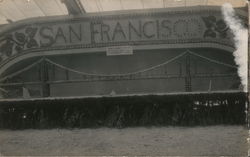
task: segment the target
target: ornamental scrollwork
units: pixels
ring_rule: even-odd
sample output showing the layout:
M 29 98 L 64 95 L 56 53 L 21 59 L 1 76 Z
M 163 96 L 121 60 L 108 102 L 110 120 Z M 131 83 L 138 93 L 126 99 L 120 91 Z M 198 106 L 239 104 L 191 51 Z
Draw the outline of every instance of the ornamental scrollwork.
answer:
M 210 16 L 204 17 L 202 17 L 203 22 L 204 21 L 206 28 L 206 29 L 203 35 L 204 38 L 208 37 L 215 38 L 226 38 L 227 36 L 227 32 L 229 29 L 229 28 L 225 22 L 224 20 L 220 19 L 221 20 L 216 19 L 216 17 L 211 15 Z
M 35 38 L 38 28 L 30 27 L 26 27 L 28 28 L 25 28 L 24 32 L 16 32 L 5 35 L 5 36 L 0 42 L 0 61 L 4 60 L 4 59 L 9 57 L 15 54 L 20 53 L 24 50 L 26 49 L 35 48 L 39 46 Z

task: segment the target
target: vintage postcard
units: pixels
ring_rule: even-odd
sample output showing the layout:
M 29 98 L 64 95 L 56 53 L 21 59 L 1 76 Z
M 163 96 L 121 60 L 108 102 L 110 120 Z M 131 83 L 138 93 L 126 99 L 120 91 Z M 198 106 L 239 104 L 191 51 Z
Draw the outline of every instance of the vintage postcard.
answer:
M 247 0 L 0 0 L 0 156 L 188 156 L 248 156 L 250 145 L 249 129 L 248 70 L 248 46 L 249 5 Z

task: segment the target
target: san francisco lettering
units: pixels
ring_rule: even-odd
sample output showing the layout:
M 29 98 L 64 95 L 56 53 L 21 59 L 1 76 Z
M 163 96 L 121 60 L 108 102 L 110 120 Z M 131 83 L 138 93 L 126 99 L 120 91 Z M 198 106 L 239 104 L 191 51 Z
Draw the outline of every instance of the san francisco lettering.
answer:
M 64 25 L 52 26 L 42 26 L 39 31 L 39 39 L 41 47 L 48 47 L 53 45 L 62 44 L 76 44 L 80 43 L 89 44 L 99 43 L 116 42 L 122 41 L 124 42 L 146 40 L 164 40 L 176 38 L 184 38 L 197 37 L 201 34 L 202 28 L 199 20 L 195 19 L 184 19 L 178 20 L 158 19 L 156 20 L 138 20 L 104 21 L 95 21 L 87 23 L 80 23 Z
M 61 26 L 55 27 L 44 26 L 40 28 L 39 34 L 40 44 L 41 47 L 47 47 L 51 46 L 56 43 L 70 43 L 81 42 L 82 40 L 82 28 L 81 24 L 79 24 L 74 27 L 71 25 L 69 25 L 66 27 Z

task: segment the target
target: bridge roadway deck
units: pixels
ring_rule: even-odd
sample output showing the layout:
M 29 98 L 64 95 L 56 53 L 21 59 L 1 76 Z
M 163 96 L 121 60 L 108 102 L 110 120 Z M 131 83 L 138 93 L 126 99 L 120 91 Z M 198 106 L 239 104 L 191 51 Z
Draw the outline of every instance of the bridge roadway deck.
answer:
M 125 97 L 142 96 L 168 96 L 189 95 L 194 95 L 211 94 L 231 94 L 236 93 L 234 94 L 245 93 L 247 97 L 248 94 L 247 93 L 242 91 L 243 90 L 227 90 L 225 91 L 204 91 L 186 92 L 180 92 L 162 93 L 148 93 L 130 94 L 124 94 L 108 95 L 104 95 L 86 96 L 77 96 L 71 97 L 73 96 L 65 97 L 53 97 L 35 98 L 30 98 L 26 99 L 22 98 L 10 99 L 0 99 L 0 104 L 1 106 L 1 102 L 9 102 L 26 101 L 30 101 L 54 100 L 64 100 L 77 99 L 94 98 L 100 98 L 121 97 Z

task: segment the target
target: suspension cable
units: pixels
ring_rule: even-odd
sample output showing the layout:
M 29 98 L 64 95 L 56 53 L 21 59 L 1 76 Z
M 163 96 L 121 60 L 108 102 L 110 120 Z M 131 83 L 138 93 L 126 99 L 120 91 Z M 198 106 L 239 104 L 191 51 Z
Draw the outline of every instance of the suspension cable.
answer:
M 189 53 L 193 55 L 204 59 L 217 64 L 223 65 L 228 67 L 237 69 L 237 66 L 235 66 L 228 64 L 215 60 L 212 59 L 198 54 L 189 50 L 188 51 Z
M 189 50 L 186 51 L 162 63 L 155 66 L 151 67 L 141 70 L 133 72 L 120 74 L 111 74 L 107 75 L 103 74 L 97 74 L 89 73 L 78 71 L 60 64 L 56 63 L 52 61 L 47 58 L 42 58 L 28 66 L 18 71 L 6 76 L 1 79 L 0 78 L 0 82 L 6 81 L 5 80 L 13 77 L 30 69 L 43 61 L 45 61 L 62 69 L 67 70 L 71 72 L 76 73 L 81 75 L 98 76 L 122 76 L 133 75 L 149 71 L 157 68 L 168 64 L 174 61 L 188 53 L 190 53 L 190 54 L 204 59 L 214 63 L 233 68 L 237 69 L 237 66 L 235 66 L 228 64 L 215 60 L 209 58 L 198 54 Z
M 18 71 L 6 76 L 1 79 L 0 78 L 0 82 L 5 81 L 5 80 L 13 77 L 30 69 L 36 65 L 40 63 L 45 59 L 43 58 L 39 59 L 39 60 L 35 62 L 30 65 L 29 65 L 22 69 Z
M 134 72 L 119 74 L 112 74 L 108 75 L 100 74 L 87 73 L 75 70 L 71 68 L 66 67 L 62 65 L 56 63 L 46 58 L 45 60 L 50 63 L 65 70 L 66 70 L 76 73 L 83 75 L 96 76 L 119 76 L 134 75 L 140 73 L 146 72 L 154 69 L 165 65 L 181 57 L 187 53 L 186 51 L 182 53 L 181 54 L 174 57 L 169 60 L 164 62 L 160 64 L 149 68 Z

